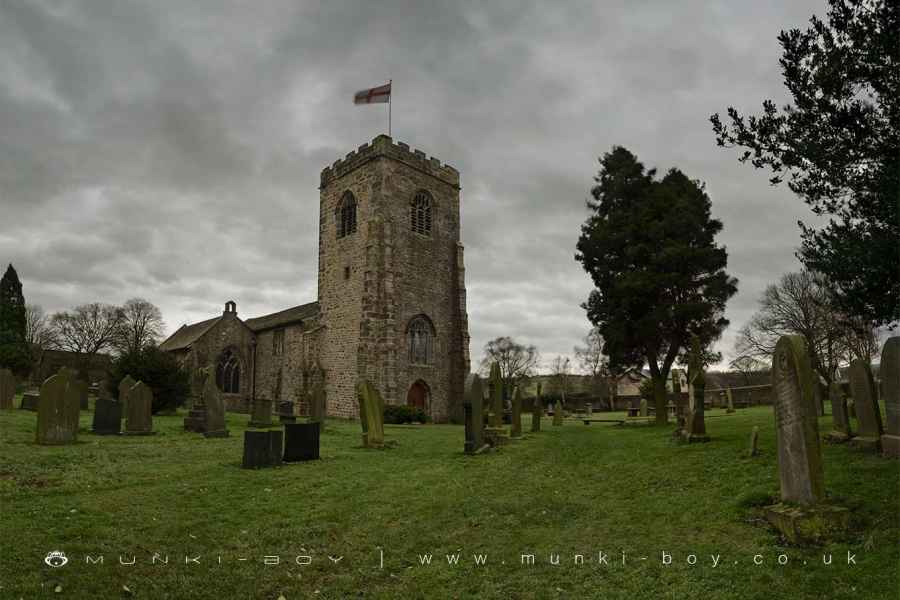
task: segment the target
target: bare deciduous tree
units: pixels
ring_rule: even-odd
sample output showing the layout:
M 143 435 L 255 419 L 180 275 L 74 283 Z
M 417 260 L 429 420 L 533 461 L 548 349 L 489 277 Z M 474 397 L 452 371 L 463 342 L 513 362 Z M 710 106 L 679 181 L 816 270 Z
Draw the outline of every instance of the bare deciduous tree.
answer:
M 602 351 L 604 341 L 598 328 L 594 327 L 584 338 L 584 346 L 575 346 L 573 350 L 581 370 L 591 378 L 592 395 L 612 397 L 610 372 L 608 358 Z
M 551 375 L 558 385 L 561 392 L 561 399 L 564 404 L 566 401 L 566 396 L 570 371 L 570 358 L 563 356 L 557 356 L 550 364 Z
M 122 308 L 122 318 L 119 329 L 116 335 L 115 346 L 122 354 L 130 354 L 139 352 L 148 346 L 157 344 L 162 336 L 164 325 L 160 309 L 149 301 L 139 298 L 132 298 L 127 301 Z
M 539 357 L 536 347 L 532 345 L 527 346 L 519 343 L 507 336 L 501 336 L 486 343 L 484 349 L 484 357 L 481 363 L 481 370 L 485 377 L 489 375 L 490 367 L 493 362 L 497 362 L 500 369 L 505 388 L 510 389 L 520 381 L 532 375 L 537 364 Z
M 51 318 L 51 323 L 55 331 L 59 345 L 64 350 L 90 355 L 94 355 L 104 350 L 112 348 L 120 329 L 123 318 L 123 312 L 121 308 L 116 306 L 98 303 L 91 303 L 76 307 L 72 312 L 62 311 L 54 314 Z

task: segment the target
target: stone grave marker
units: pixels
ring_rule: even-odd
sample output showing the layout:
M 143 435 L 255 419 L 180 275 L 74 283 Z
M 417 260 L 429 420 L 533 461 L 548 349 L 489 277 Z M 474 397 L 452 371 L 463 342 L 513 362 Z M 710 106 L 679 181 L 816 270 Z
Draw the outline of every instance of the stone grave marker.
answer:
M 207 438 L 221 438 L 230 436 L 226 424 L 226 417 L 224 403 L 214 377 L 210 369 L 210 371 L 204 383 L 202 400 L 206 411 L 205 421 L 206 429 L 202 434 Z
M 519 387 L 517 385 L 513 391 L 511 406 L 511 438 L 517 439 L 522 437 L 521 416 L 521 407 L 522 401 Z
M 267 428 L 273 426 L 272 417 L 272 402 L 264 398 L 256 398 L 253 402 L 251 416 L 248 426 L 255 428 Z
M 291 401 L 279 401 L 277 413 L 281 424 L 293 423 L 297 423 L 297 417 L 295 412 L 294 403 Z
M 12 409 L 16 388 L 16 380 L 11 370 L 3 368 L 5 369 L 0 369 L 0 409 Z
M 282 464 L 282 432 L 279 428 L 260 431 L 248 430 L 244 432 L 244 441 L 242 467 L 248 469 L 254 469 L 278 466 Z
M 884 344 L 881 355 L 880 372 L 882 384 L 882 399 L 885 405 L 886 419 L 886 426 L 885 431 L 881 438 L 883 452 L 885 456 L 896 458 L 900 456 L 900 335 L 889 338 Z
M 126 422 L 124 435 L 151 435 L 155 433 L 152 427 L 152 409 L 153 395 L 150 387 L 138 380 L 127 393 L 128 402 L 126 412 Z
M 499 363 L 495 362 L 491 365 L 490 374 L 489 392 L 490 394 L 490 414 L 489 423 L 491 428 L 497 429 L 502 428 L 503 406 L 503 385 Z
M 362 430 L 362 442 L 364 447 L 371 448 L 381 448 L 385 446 L 383 417 L 384 411 L 384 405 L 382 397 L 376 388 L 365 379 L 357 385 L 357 392 Z
M 45 380 L 41 387 L 37 419 L 36 443 L 43 445 L 59 445 L 72 443 L 77 440 L 79 407 L 76 390 L 70 388 L 70 381 L 67 375 L 58 373 Z
M 586 403 L 586 410 L 587 418 L 591 418 L 592 416 L 592 410 L 593 408 L 592 403 Z
M 832 382 L 829 387 L 829 397 L 831 406 L 832 418 L 832 431 L 825 435 L 825 440 L 835 443 L 840 443 L 848 441 L 852 436 L 849 418 L 847 411 L 847 402 L 841 385 L 837 382 Z
M 484 412 L 483 408 L 484 396 L 484 391 L 481 379 L 478 375 L 473 373 L 467 377 L 465 387 L 464 411 L 466 416 L 465 423 L 465 436 L 464 453 L 469 454 L 475 454 L 483 452 L 487 447 L 484 442 Z
M 122 407 L 121 403 L 112 398 L 106 380 L 100 382 L 97 388 L 97 396 L 94 406 L 94 412 L 92 426 L 92 433 L 99 435 L 118 435 L 121 431 Z
M 536 395 L 533 401 L 532 410 L 532 419 L 531 432 L 541 432 L 541 424 L 543 416 L 543 411 L 542 388 L 540 381 L 537 385 Z
M 123 414 L 127 414 L 128 394 L 136 382 L 130 375 L 126 375 L 120 382 L 118 386 L 119 397 L 119 401 L 122 405 Z
M 648 403 L 646 398 L 641 398 L 639 406 L 639 415 L 642 417 L 648 417 Z
M 874 381 L 869 364 L 865 361 L 856 359 L 850 362 L 849 375 L 851 391 L 854 401 L 858 424 L 857 435 L 849 442 L 855 447 L 869 451 L 880 452 L 881 436 L 883 432 L 881 417 Z
M 39 411 L 39 392 L 33 391 L 28 391 L 23 394 L 20 406 L 20 409 L 25 410 L 29 410 L 35 412 Z
M 296 462 L 320 459 L 320 442 L 321 422 L 310 422 L 308 423 L 289 423 L 284 425 L 284 462 Z

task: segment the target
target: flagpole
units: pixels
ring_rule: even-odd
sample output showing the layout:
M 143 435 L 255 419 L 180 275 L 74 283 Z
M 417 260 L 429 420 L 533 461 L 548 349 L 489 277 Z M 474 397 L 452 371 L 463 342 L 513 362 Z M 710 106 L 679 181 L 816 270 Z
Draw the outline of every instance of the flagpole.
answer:
M 388 97 L 389 97 L 389 127 L 388 136 L 391 137 L 391 111 L 392 89 L 392 79 L 390 79 L 389 82 L 389 89 L 390 89 Z

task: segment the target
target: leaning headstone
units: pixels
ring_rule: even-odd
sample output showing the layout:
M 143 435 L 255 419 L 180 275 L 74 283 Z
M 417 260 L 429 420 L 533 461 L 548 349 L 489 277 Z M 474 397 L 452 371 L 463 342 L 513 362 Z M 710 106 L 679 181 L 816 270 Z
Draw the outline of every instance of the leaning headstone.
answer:
M 520 389 L 517 385 L 513 392 L 511 406 L 511 428 L 510 437 L 516 439 L 522 437 L 521 417 L 521 406 L 522 402 L 521 398 Z
M 11 370 L 7 369 L 0 369 L 0 409 L 12 409 L 16 386 L 16 380 Z
M 265 428 L 273 426 L 272 417 L 272 404 L 267 398 L 256 398 L 253 402 L 251 416 L 248 426 L 255 428 Z
M 563 407 L 562 402 L 558 400 L 554 404 L 554 411 L 552 423 L 553 426 L 563 426 Z
M 639 415 L 642 417 L 648 417 L 648 403 L 646 398 L 642 398 L 639 405 Z
M 147 385 L 138 380 L 127 393 L 128 403 L 126 413 L 125 435 L 150 435 L 154 433 L 152 426 L 152 411 L 153 395 L 151 389 Z
M 705 430 L 705 376 L 702 362 L 700 342 L 698 336 L 692 336 L 692 344 L 689 361 L 688 373 L 691 408 L 686 418 L 683 437 L 688 443 L 705 442 L 711 441 Z
M 220 438 L 229 436 L 226 423 L 224 403 L 214 377 L 210 374 L 204 383 L 203 394 L 203 402 L 206 412 L 206 429 L 202 434 L 207 438 Z
M 885 433 L 881 436 L 882 448 L 884 455 L 890 457 L 900 457 L 900 336 L 895 336 L 888 339 L 884 344 L 881 355 L 880 374 L 882 385 L 882 399 L 885 405 L 886 419 Z
M 806 341 L 802 335 L 781 336 L 776 346 L 772 362 L 773 389 L 778 453 L 778 468 L 781 492 L 781 503 L 764 508 L 766 517 L 791 543 L 800 544 L 809 542 L 818 543 L 846 531 L 849 521 L 849 511 L 845 508 L 825 504 L 824 477 L 814 388 L 816 384 L 810 364 Z
M 542 387 L 540 382 L 537 384 L 536 395 L 533 401 L 532 410 L 532 419 L 531 432 L 541 432 L 541 423 L 543 415 Z
M 46 380 L 41 387 L 37 422 L 36 443 L 44 445 L 56 445 L 72 443 L 77 440 L 79 407 L 77 394 L 75 390 L 70 388 L 70 379 L 64 374 L 57 373 Z
M 880 411 L 877 398 L 874 381 L 868 362 L 858 359 L 850 362 L 849 374 L 851 391 L 854 401 L 858 424 L 857 435 L 849 442 L 855 447 L 869 451 L 880 452 L 881 438 L 883 431 Z
M 320 440 L 321 422 L 310 422 L 308 423 L 284 424 L 284 462 L 296 462 L 320 459 Z
M 357 392 L 362 430 L 362 442 L 364 447 L 371 448 L 381 448 L 385 446 L 383 417 L 384 411 L 384 405 L 382 397 L 376 388 L 365 380 L 360 382 L 357 387 Z
M 827 441 L 835 443 L 840 443 L 848 441 L 852 437 L 852 433 L 847 412 L 847 402 L 841 385 L 836 382 L 832 382 L 829 387 L 829 397 L 831 406 L 832 420 L 832 430 L 824 437 Z
M 24 393 L 21 400 L 20 409 L 25 410 L 29 410 L 35 412 L 39 411 L 39 392 L 30 391 Z
M 485 451 L 487 447 L 484 442 L 483 428 L 484 430 L 483 389 L 481 378 L 476 374 L 470 374 L 467 378 L 465 384 L 464 412 L 465 416 L 465 436 L 464 453 L 469 454 L 477 454 Z
M 242 467 L 248 469 L 254 469 L 278 466 L 282 464 L 282 431 L 278 428 L 261 431 L 246 430 L 244 434 L 244 443 L 242 463 Z

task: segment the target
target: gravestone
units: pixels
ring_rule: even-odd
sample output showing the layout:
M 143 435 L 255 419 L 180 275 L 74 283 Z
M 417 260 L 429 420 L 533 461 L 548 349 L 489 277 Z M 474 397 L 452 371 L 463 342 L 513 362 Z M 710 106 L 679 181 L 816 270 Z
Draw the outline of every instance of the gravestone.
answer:
M 503 385 L 499 363 L 495 362 L 491 364 L 490 375 L 489 391 L 490 395 L 490 420 L 489 418 L 490 427 L 497 429 L 502 428 L 503 406 Z
M 360 418 L 362 429 L 362 443 L 365 448 L 381 448 L 385 446 L 383 422 L 384 406 L 383 400 L 377 389 L 367 381 L 360 381 L 357 387 L 357 396 L 359 404 Z
M 110 398 L 96 398 L 94 406 L 94 412 L 92 426 L 92 433 L 99 435 L 117 435 L 121 432 L 122 404 Z
M 123 414 L 127 414 L 128 394 L 136 382 L 130 375 L 126 375 L 120 382 L 118 386 L 119 396 L 119 401 L 122 405 Z
M 563 406 L 561 401 L 556 401 L 553 406 L 554 406 L 554 412 L 552 422 L 553 426 L 563 426 Z
M 688 374 L 690 401 L 690 410 L 686 417 L 683 438 L 689 443 L 706 442 L 711 441 L 705 430 L 705 376 L 702 361 L 700 342 L 698 336 L 692 336 L 691 349 L 689 360 Z
M 543 414 L 542 386 L 540 382 L 537 384 L 536 395 L 533 401 L 532 410 L 532 419 L 531 432 L 540 432 Z
M 885 431 L 881 438 L 883 452 L 885 456 L 896 458 L 900 456 L 900 336 L 895 336 L 888 339 L 884 344 L 881 355 L 880 374 L 882 385 L 882 399 L 885 405 L 886 419 Z
M 513 392 L 511 406 L 511 428 L 510 437 L 515 439 L 522 438 L 521 415 L 521 407 L 522 401 L 519 387 L 516 386 Z
M 0 409 L 12 409 L 16 388 L 16 380 L 11 370 L 7 369 L 0 369 Z
M 284 462 L 296 462 L 320 459 L 320 442 L 321 422 L 315 422 L 303 423 L 285 424 L 284 429 Z
M 592 403 L 587 403 L 586 406 L 586 413 L 588 418 L 592 418 Z
M 831 406 L 832 420 L 832 430 L 824 437 L 827 441 L 835 443 L 840 443 L 848 441 L 852 437 L 852 433 L 847 412 L 847 402 L 841 385 L 837 382 L 832 382 L 829 387 L 829 397 Z
M 277 413 L 281 424 L 296 423 L 297 419 L 294 408 L 294 403 L 291 401 L 279 401 Z
M 825 504 L 824 477 L 818 427 L 818 419 L 814 388 L 816 383 L 811 366 L 805 338 L 797 334 L 780 337 L 773 354 L 772 367 L 774 406 L 777 440 L 778 468 L 781 492 L 781 503 L 764 508 L 768 521 L 793 543 L 819 542 L 846 531 L 849 521 L 849 511 L 844 508 Z
M 124 435 L 151 435 L 155 433 L 152 428 L 152 409 L 153 395 L 151 389 L 147 385 L 138 380 L 127 393 L 128 404 L 125 410 L 126 420 Z
M 70 387 L 70 381 L 67 375 L 58 373 L 45 380 L 40 389 L 40 398 L 38 408 L 36 442 L 43 445 L 57 445 L 73 443 L 77 440 L 79 420 L 79 409 L 77 391 Z
M 189 432 L 202 433 L 206 431 L 206 409 L 202 399 L 206 379 L 209 375 L 210 369 L 192 369 L 190 380 L 190 398 L 187 416 L 183 420 L 183 430 Z
M 254 469 L 278 466 L 282 464 L 282 431 L 278 428 L 261 431 L 254 431 L 248 430 L 244 432 L 244 441 L 242 467 L 248 469 Z
M 726 399 L 726 413 L 733 413 L 735 412 L 733 396 L 733 392 L 731 388 L 727 388 L 725 391 Z
M 268 399 L 262 398 L 256 398 L 253 402 L 251 416 L 248 426 L 256 428 L 265 428 L 273 426 L 272 419 L 272 404 Z
M 758 446 L 759 430 L 758 426 L 754 426 L 751 433 L 750 445 L 749 456 L 753 457 L 759 454 Z
M 465 416 L 465 436 L 464 453 L 469 454 L 477 454 L 485 451 L 488 447 L 484 442 L 484 412 L 483 407 L 484 391 L 481 379 L 478 375 L 473 373 L 467 377 L 465 384 L 464 412 Z
M 642 417 L 648 417 L 648 403 L 646 399 L 642 398 L 639 405 L 639 415 Z
M 39 392 L 31 391 L 24 393 L 21 400 L 20 409 L 36 412 L 39 410 Z
M 858 426 L 857 434 L 850 442 L 854 447 L 869 451 L 880 452 L 881 436 L 883 432 L 881 417 L 874 381 L 868 362 L 858 359 L 850 362 L 849 374 L 851 393 L 853 397 L 857 416 Z
M 209 438 L 221 438 L 230 436 L 226 424 L 224 403 L 214 377 L 210 371 L 204 383 L 202 400 L 206 411 L 205 421 L 206 429 L 203 433 L 204 437 Z

